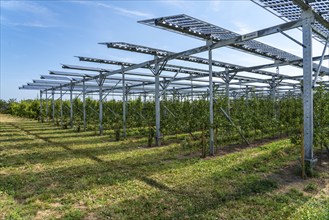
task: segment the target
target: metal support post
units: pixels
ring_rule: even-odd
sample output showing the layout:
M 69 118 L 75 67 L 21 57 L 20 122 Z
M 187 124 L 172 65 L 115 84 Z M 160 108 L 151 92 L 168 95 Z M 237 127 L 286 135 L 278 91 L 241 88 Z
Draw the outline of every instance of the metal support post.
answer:
M 55 92 L 53 88 L 52 93 L 52 121 L 54 125 L 55 123 L 55 105 L 54 96 L 54 92 Z
M 70 127 L 73 128 L 73 84 L 71 81 L 70 90 Z
M 209 153 L 212 157 L 214 154 L 214 132 L 213 125 L 214 121 L 213 102 L 213 81 L 212 62 L 212 51 L 210 47 L 208 51 L 209 67 L 209 123 L 210 121 L 209 128 L 210 139 L 209 146 Z M 207 41 L 207 44 L 210 45 L 212 44 L 212 41 Z
M 227 114 L 230 115 L 230 92 L 229 87 L 230 79 L 228 71 L 228 68 L 225 68 L 225 73 L 226 71 L 225 78 L 225 88 L 227 100 Z
M 242 81 L 243 80 L 239 79 L 239 90 L 238 94 L 239 94 L 241 98 L 242 95 Z
M 83 97 L 83 126 L 85 132 L 86 130 L 86 102 L 85 98 L 86 94 L 85 79 L 85 77 L 83 77 L 84 81 L 83 79 L 83 95 L 82 93 Z
M 46 106 L 45 105 L 46 108 L 46 122 L 48 122 L 48 96 L 47 91 L 46 89 L 45 94 L 46 98 L 45 96 Z
M 316 161 L 313 156 L 313 100 L 312 75 L 313 71 L 312 52 L 312 27 L 311 25 L 314 21 L 313 12 L 310 10 L 302 12 L 302 18 L 304 18 L 303 25 L 303 43 L 305 46 L 303 49 L 303 100 L 304 122 L 304 158 L 307 169 L 312 174 L 313 166 L 314 162 Z
M 248 103 L 249 95 L 249 87 L 247 84 L 245 92 L 246 98 L 246 103 Z
M 62 98 L 63 94 L 62 93 L 62 87 L 60 87 L 60 118 L 61 128 L 63 128 L 63 111 Z
M 190 78 L 191 82 L 191 100 L 193 103 L 193 76 L 194 75 L 190 74 L 191 80 Z
M 155 77 L 155 104 L 156 122 L 156 146 L 160 146 L 161 145 L 161 141 L 160 124 L 160 95 L 159 97 L 160 91 L 160 82 L 159 78 L 160 72 L 160 67 L 159 63 L 156 63 L 155 66 L 155 73 L 154 71 Z
M 146 91 L 143 96 L 144 96 L 144 98 L 143 102 L 146 103 L 147 98 L 145 97 L 147 96 L 146 93 Z
M 42 94 L 43 94 L 41 90 L 40 91 L 40 117 L 39 115 L 40 119 L 40 122 L 43 123 L 43 111 L 42 102 L 43 102 L 42 98 Z
M 144 94 L 143 95 L 144 99 L 143 102 L 146 103 L 146 92 L 144 86 L 145 86 L 145 82 L 143 82 L 143 88 Z
M 235 91 L 233 91 L 232 94 L 234 100 L 236 100 L 237 96 L 238 93 Z
M 275 102 L 276 96 L 276 87 L 275 78 L 273 75 L 272 78 L 270 85 L 271 91 L 270 90 L 271 94 L 271 95 L 273 102 Z
M 103 114 L 103 84 L 104 83 L 105 77 L 101 71 L 100 74 L 100 75 L 98 83 L 99 85 L 99 134 L 102 135 L 103 135 L 103 128 L 102 124 Z
M 123 137 L 125 140 L 126 136 L 126 108 L 127 94 L 125 80 L 125 74 L 126 73 L 122 72 L 122 99 L 123 107 L 122 105 L 123 109 Z
M 276 85 L 275 78 L 273 75 L 270 83 L 270 92 L 272 100 L 273 104 L 272 102 L 273 114 L 276 119 L 277 114 L 276 113 Z

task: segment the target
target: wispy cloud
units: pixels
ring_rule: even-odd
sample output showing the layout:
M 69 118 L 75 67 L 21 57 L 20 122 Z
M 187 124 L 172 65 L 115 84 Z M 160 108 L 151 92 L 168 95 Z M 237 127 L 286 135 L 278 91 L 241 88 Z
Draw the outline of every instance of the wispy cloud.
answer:
M 71 1 L 72 3 L 76 3 L 84 5 L 95 6 L 101 7 L 105 8 L 110 9 L 116 13 L 128 17 L 134 17 L 147 18 L 151 18 L 155 16 L 152 14 L 137 10 L 133 10 L 125 8 L 114 6 L 110 4 L 102 2 L 82 1 Z
M 146 18 L 150 18 L 154 16 L 153 15 L 148 13 L 143 12 L 135 10 L 131 10 L 119 7 L 116 7 L 108 4 L 102 3 L 97 3 L 97 5 L 103 7 L 111 9 L 115 11 L 120 14 L 127 16 L 134 16 Z
M 36 21 L 26 22 L 13 22 L 7 19 L 1 19 L 1 23 L 5 26 L 18 27 L 27 27 L 44 28 L 48 28 L 53 26 L 40 22 Z
M 1 8 L 7 10 L 18 11 L 25 12 L 33 14 L 44 15 L 49 15 L 53 14 L 52 11 L 45 7 L 41 5 L 31 1 L 2 1 L 2 3 L 0 5 Z
M 2 1 L 0 5 L 1 9 L 6 16 L 7 17 L 1 16 L 1 23 L 6 26 L 19 27 L 19 26 L 23 27 L 27 27 L 46 28 L 55 26 L 56 22 L 55 13 L 48 8 L 36 2 L 28 1 Z

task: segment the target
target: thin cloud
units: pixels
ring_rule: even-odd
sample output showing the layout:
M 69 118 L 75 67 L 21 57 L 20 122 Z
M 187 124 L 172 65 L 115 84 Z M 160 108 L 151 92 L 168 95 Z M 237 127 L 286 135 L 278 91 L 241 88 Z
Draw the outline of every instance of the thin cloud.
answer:
M 136 16 L 138 17 L 149 18 L 154 16 L 151 14 L 150 14 L 135 10 L 129 10 L 124 8 L 118 7 L 113 6 L 108 4 L 102 3 L 97 3 L 97 5 L 103 7 L 111 9 L 123 15 L 128 16 Z
M 82 4 L 80 5 L 96 6 L 105 8 L 110 9 L 121 15 L 129 17 L 137 17 L 146 18 L 150 18 L 154 17 L 154 15 L 140 11 L 136 10 L 132 10 L 120 7 L 118 7 L 111 5 L 107 3 L 98 2 L 82 1 L 70 1 L 73 3 Z
M 33 14 L 44 15 L 49 15 L 54 14 L 49 9 L 43 6 L 31 1 L 26 2 L 24 1 L 3 1 L 0 5 L 1 8 L 5 10 L 8 10 L 25 12 Z
M 45 28 L 54 27 L 56 23 L 55 14 L 48 8 L 35 2 L 29 1 L 3 1 L 1 4 L 1 9 L 3 10 L 3 14 L 6 13 L 6 17 L 1 17 L 1 23 L 6 26 L 17 27 L 24 27 Z M 19 12 L 20 16 L 13 16 L 13 13 L 17 14 Z
M 43 28 L 48 28 L 53 26 L 50 25 L 46 25 L 48 24 L 41 23 L 37 21 L 33 22 L 12 22 L 7 19 L 6 20 L 2 20 L 1 23 L 6 26 L 19 27 L 26 27 Z

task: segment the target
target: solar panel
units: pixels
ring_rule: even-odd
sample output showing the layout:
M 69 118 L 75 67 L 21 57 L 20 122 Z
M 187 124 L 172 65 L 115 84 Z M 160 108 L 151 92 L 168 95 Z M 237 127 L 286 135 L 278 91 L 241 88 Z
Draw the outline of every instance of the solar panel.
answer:
M 252 1 L 286 21 L 294 21 L 300 19 L 302 11 L 301 6 L 291 0 L 252 0 Z M 312 8 L 312 10 L 322 17 L 326 22 L 329 22 L 329 0 L 312 0 L 314 1 L 309 1 L 308 5 Z M 316 18 L 313 28 L 318 34 L 314 37 L 320 41 L 326 40 L 329 35 L 329 23 L 326 25 L 322 22 Z M 307 4 L 303 2 L 305 1 L 301 1 L 301 4 Z

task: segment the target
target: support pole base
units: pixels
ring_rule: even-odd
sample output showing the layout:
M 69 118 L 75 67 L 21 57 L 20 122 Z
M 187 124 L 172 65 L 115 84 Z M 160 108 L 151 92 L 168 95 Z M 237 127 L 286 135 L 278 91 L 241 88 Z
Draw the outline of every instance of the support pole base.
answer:
M 103 127 L 101 125 L 99 128 L 99 135 L 102 136 L 103 134 Z
M 317 158 L 313 158 L 311 159 L 306 159 L 304 160 L 305 166 L 305 172 L 306 176 L 313 177 L 314 175 L 314 169 L 316 162 L 317 164 L 318 159 Z
M 161 137 L 155 137 L 156 146 L 159 147 L 161 146 Z

